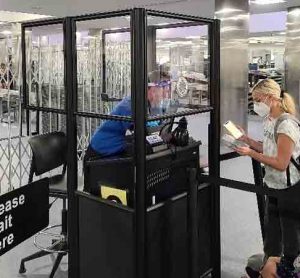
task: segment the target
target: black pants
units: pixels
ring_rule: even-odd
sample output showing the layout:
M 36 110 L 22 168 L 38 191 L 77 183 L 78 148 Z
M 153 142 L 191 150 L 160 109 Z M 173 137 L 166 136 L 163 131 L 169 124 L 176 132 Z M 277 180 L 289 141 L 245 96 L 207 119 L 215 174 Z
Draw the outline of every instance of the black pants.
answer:
M 86 167 L 86 163 L 89 161 L 94 160 L 101 159 L 109 157 L 129 157 L 133 156 L 133 148 L 132 139 L 130 142 L 126 142 L 126 145 L 124 151 L 115 154 L 110 156 L 104 155 L 102 155 L 93 150 L 91 146 L 89 145 L 85 153 L 85 155 L 83 159 L 83 163 L 84 181 L 84 190 L 90 192 L 89 186 L 88 183 L 88 175 L 89 175 Z
M 265 214 L 264 225 L 265 232 L 264 247 L 264 252 L 267 258 L 271 256 L 284 256 L 292 259 L 297 257 L 299 253 L 300 249 L 300 201 L 290 201 L 278 198 L 271 197 L 267 197 L 266 200 Z
M 97 159 L 102 157 L 102 155 L 93 150 L 90 145 L 89 145 L 85 153 L 85 155 L 83 161 L 83 166 L 85 169 L 85 165 L 87 161 Z
M 103 156 L 102 155 L 98 153 L 91 148 L 91 146 L 88 146 L 87 151 L 86 149 L 85 155 L 83 159 L 83 163 L 84 181 L 84 190 L 87 191 L 91 191 L 89 190 L 88 181 L 88 173 L 86 169 L 86 163 L 89 161 L 99 159 Z

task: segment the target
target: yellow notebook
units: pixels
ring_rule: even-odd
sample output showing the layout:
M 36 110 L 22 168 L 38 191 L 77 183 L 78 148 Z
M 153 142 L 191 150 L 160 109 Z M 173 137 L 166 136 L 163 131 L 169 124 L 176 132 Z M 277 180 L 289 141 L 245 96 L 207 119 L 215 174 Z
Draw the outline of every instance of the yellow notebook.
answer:
M 120 204 L 127 205 L 127 191 L 125 190 L 118 189 L 111 187 L 105 186 L 101 186 L 101 197 L 104 199 L 106 199 Z

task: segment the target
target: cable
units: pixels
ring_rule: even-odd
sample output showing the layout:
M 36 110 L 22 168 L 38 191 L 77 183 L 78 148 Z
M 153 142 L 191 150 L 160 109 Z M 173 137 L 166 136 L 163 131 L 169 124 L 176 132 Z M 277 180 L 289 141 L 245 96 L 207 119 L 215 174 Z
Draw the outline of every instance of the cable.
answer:
M 58 197 L 56 197 L 53 202 L 52 201 L 49 205 L 49 210 L 51 208 L 54 203 L 58 200 Z

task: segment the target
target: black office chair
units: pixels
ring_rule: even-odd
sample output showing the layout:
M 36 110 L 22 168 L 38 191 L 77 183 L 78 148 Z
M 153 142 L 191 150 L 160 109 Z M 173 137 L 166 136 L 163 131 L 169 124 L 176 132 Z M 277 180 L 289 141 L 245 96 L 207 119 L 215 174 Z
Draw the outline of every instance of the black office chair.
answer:
M 66 170 L 66 160 L 67 140 L 65 134 L 62 132 L 54 132 L 51 133 L 40 135 L 30 138 L 28 141 L 32 151 L 32 159 L 29 177 L 29 183 L 33 181 L 33 175 L 39 176 L 63 165 L 62 173 L 51 177 L 50 179 L 49 196 L 56 199 L 49 205 L 49 209 L 58 198 L 63 200 L 63 206 L 61 214 L 62 216 L 62 224 L 58 225 L 50 226 L 43 230 L 35 236 L 34 241 L 35 246 L 41 250 L 21 260 L 19 273 L 26 273 L 25 262 L 54 253 L 58 254 L 49 278 L 53 277 L 63 257 L 68 253 L 67 234 L 67 211 L 66 207 L 67 191 L 66 183 L 64 178 Z M 43 247 L 37 243 L 37 238 L 42 235 L 50 235 L 54 237 L 52 240 L 52 245 L 48 247 Z M 56 235 L 53 233 L 49 232 L 49 230 L 62 226 L 61 234 Z

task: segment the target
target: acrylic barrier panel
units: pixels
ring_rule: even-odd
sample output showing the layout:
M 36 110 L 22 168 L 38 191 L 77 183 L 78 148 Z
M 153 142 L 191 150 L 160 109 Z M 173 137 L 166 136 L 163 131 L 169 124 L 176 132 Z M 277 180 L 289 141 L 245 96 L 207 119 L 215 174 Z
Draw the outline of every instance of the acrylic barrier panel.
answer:
M 26 88 L 28 104 L 32 106 L 47 108 L 52 108 L 64 110 L 65 108 L 64 72 L 64 61 L 63 38 L 63 28 L 62 24 L 54 24 L 50 25 L 25 28 L 26 46 Z
M 19 134 L 20 116 L 19 110 L 21 105 L 20 100 L 20 82 L 21 76 L 20 72 L 21 62 L 21 45 L 20 26 L 17 24 L 1 24 L 0 27 L 0 139 L 18 135 Z
M 101 127 L 104 121 L 98 118 L 78 117 L 77 118 L 77 156 L 79 164 L 82 163 L 87 149 L 93 136 L 97 130 Z M 79 172 L 82 177 L 83 173 L 83 169 L 81 166 L 78 170 L 78 174 Z
M 6 91 L 8 94 L 10 89 L 15 91 L 19 89 L 20 81 L 20 76 L 19 72 L 21 59 L 20 58 L 20 45 L 21 47 L 20 33 L 17 24 L 11 24 L 7 25 L 3 25 L 0 29 L 0 64 L 1 62 L 0 71 L 0 88 L 5 90 L 1 90 L 0 96 L 1 98 Z M 16 92 L 13 92 L 14 97 L 16 94 Z
M 130 16 L 118 17 L 92 20 L 76 21 L 77 72 L 78 90 L 78 111 L 107 115 L 112 114 L 122 116 L 131 116 L 131 104 L 130 100 L 131 90 L 131 46 L 130 23 Z M 122 105 L 127 107 L 121 111 L 117 106 L 123 100 Z
M 186 109 L 195 109 L 209 105 L 209 86 L 210 58 L 208 38 L 209 26 L 199 22 L 181 21 L 162 17 L 148 16 L 148 34 L 147 38 L 148 42 L 147 57 L 148 61 L 148 97 L 150 109 L 150 116 L 156 116 L 166 114 L 170 114 L 182 111 Z

